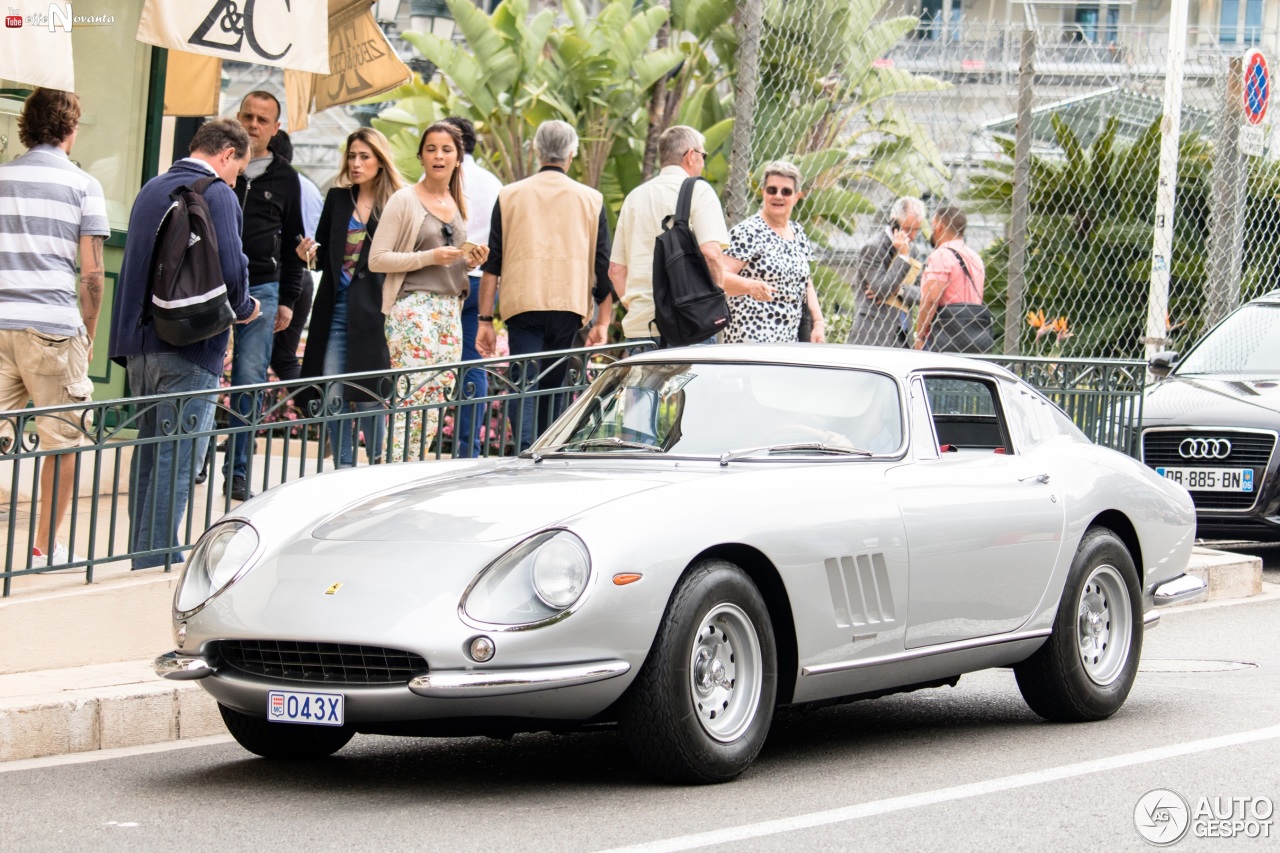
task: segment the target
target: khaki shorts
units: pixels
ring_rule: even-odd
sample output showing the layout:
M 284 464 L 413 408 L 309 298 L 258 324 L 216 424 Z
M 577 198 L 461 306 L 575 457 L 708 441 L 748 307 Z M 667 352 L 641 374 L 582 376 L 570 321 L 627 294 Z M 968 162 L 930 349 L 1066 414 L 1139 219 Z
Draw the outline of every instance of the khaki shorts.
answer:
M 0 413 L 20 411 L 30 402 L 39 407 L 89 403 L 94 386 L 88 376 L 89 342 L 87 336 L 68 337 L 45 334 L 29 328 L 24 330 L 0 330 Z M 91 425 L 82 412 L 67 411 L 53 417 L 40 417 L 35 420 L 40 449 L 54 450 L 80 446 Z M 15 419 L 0 417 L 0 451 L 11 443 L 15 426 Z

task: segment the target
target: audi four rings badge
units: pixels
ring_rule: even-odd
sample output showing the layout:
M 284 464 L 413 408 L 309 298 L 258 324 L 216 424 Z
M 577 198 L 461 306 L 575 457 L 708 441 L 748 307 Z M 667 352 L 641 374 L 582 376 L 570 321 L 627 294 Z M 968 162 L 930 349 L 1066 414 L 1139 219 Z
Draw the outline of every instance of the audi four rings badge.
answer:
M 1182 458 L 1189 459 L 1226 459 L 1231 453 L 1231 444 L 1229 440 L 1220 438 L 1186 438 L 1179 445 L 1179 453 Z

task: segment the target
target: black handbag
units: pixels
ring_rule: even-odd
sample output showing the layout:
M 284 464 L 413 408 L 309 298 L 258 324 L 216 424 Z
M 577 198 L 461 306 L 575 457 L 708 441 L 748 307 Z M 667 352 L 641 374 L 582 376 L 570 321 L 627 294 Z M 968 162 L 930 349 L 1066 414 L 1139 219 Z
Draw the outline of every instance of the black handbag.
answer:
M 979 301 L 974 303 L 951 303 L 940 307 L 934 315 L 926 348 L 931 351 L 958 353 L 987 353 L 994 347 L 992 315 L 986 305 Z M 979 296 L 974 282 L 960 253 L 953 249 L 947 248 L 955 255 L 968 282 L 973 287 L 975 296 Z

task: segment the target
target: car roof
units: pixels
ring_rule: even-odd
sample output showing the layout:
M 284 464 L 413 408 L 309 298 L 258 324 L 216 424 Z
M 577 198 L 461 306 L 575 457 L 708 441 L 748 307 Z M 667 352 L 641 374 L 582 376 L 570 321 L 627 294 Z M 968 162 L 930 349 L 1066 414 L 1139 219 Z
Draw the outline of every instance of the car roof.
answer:
M 767 363 L 827 367 L 856 367 L 877 370 L 904 378 L 914 371 L 929 369 L 976 371 L 1002 378 L 1009 378 L 1013 375 L 1000 366 L 969 357 L 899 348 L 847 345 L 816 345 L 799 342 L 779 344 L 723 344 L 652 350 L 625 359 L 628 364 L 678 361 Z
M 1275 289 L 1259 296 L 1251 301 L 1252 302 L 1280 303 L 1280 289 Z

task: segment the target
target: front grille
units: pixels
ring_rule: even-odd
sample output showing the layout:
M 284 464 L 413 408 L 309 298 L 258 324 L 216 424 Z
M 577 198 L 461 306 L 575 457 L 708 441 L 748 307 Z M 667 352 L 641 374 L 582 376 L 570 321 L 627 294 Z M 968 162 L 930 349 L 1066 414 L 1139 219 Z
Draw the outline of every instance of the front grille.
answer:
M 1162 466 L 1204 468 L 1253 468 L 1254 492 L 1208 492 L 1191 490 L 1198 510 L 1246 511 L 1252 508 L 1263 487 L 1263 480 L 1277 440 L 1273 434 L 1224 430 L 1203 431 L 1153 430 L 1143 434 L 1143 462 L 1153 468 Z M 1184 459 L 1179 452 L 1179 446 L 1185 438 L 1228 438 L 1232 446 L 1230 454 L 1223 460 Z
M 412 677 L 427 673 L 427 662 L 419 655 L 394 649 L 348 644 L 258 640 L 228 640 L 218 643 L 218 656 L 223 664 L 249 674 L 276 679 L 328 685 L 386 685 L 407 684 Z

